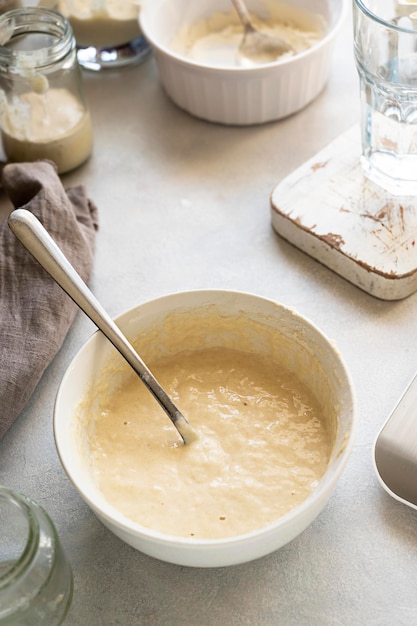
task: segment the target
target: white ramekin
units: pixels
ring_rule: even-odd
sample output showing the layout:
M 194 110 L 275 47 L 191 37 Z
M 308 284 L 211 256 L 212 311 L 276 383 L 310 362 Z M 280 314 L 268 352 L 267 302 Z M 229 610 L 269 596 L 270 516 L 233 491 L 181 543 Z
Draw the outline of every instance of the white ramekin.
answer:
M 179 107 L 200 118 L 213 122 L 234 125 L 246 125 L 263 123 L 283 118 L 298 111 L 315 99 L 324 87 L 328 78 L 334 42 L 346 13 L 347 0 L 287 0 L 287 4 L 324 16 L 328 29 L 323 39 L 309 49 L 286 60 L 256 67 L 233 67 L 224 68 L 201 64 L 175 52 L 170 47 L 172 40 L 182 27 L 219 11 L 227 13 L 231 11 L 231 0 L 199 0 L 195 3 L 188 0 L 144 0 L 140 15 L 141 30 L 154 51 L 161 82 L 167 94 Z M 262 17 L 268 16 L 267 0 L 246 0 L 249 9 Z

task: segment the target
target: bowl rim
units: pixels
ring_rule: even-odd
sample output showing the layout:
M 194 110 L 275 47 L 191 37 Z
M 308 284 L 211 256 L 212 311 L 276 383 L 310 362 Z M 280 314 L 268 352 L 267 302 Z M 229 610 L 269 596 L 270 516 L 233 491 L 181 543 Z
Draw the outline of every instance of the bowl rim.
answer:
M 245 533 L 228 537 L 213 539 L 201 539 L 163 533 L 135 522 L 121 513 L 105 499 L 98 489 L 79 484 L 74 478 L 72 469 L 71 456 L 65 453 L 65 437 L 63 421 L 59 417 L 59 407 L 65 385 L 78 360 L 86 350 L 98 340 L 106 343 L 107 339 L 97 330 L 86 340 L 73 357 L 65 371 L 58 388 L 53 409 L 53 431 L 56 450 L 62 466 L 68 478 L 83 499 L 99 516 L 126 533 L 132 534 L 139 539 L 149 540 L 171 546 L 176 545 L 185 548 L 211 548 L 236 545 L 275 533 L 278 528 L 285 528 L 291 525 L 294 520 L 301 519 L 306 515 L 312 504 L 323 501 L 323 506 L 330 497 L 350 457 L 355 441 L 358 422 L 356 393 L 349 370 L 334 341 L 328 338 L 321 329 L 293 307 L 285 305 L 274 299 L 250 292 L 225 289 L 191 289 L 165 294 L 132 306 L 114 317 L 114 321 L 118 322 L 147 306 L 154 306 L 160 302 L 192 295 L 210 296 L 223 295 L 242 297 L 248 299 L 262 301 L 279 308 L 294 316 L 322 339 L 336 356 L 346 380 L 350 411 L 350 422 L 341 448 L 329 464 L 319 483 L 309 496 L 298 505 L 269 524 Z
M 349 0 L 339 0 L 341 7 L 340 13 L 332 28 L 328 31 L 324 37 L 305 50 L 293 56 L 280 60 L 269 63 L 260 64 L 253 66 L 219 66 L 208 63 L 198 62 L 184 55 L 177 53 L 168 46 L 159 42 L 152 36 L 149 33 L 146 22 L 147 12 L 153 10 L 148 8 L 148 6 L 154 7 L 153 2 L 146 2 L 142 7 L 138 18 L 141 31 L 151 47 L 160 53 L 178 64 L 188 68 L 198 70 L 202 69 L 211 73 L 242 74 L 251 74 L 255 72 L 266 72 L 282 67 L 290 67 L 294 64 L 299 62 L 325 47 L 336 37 L 347 15 L 348 5 Z M 291 4 L 291 0 L 284 0 L 284 3 Z

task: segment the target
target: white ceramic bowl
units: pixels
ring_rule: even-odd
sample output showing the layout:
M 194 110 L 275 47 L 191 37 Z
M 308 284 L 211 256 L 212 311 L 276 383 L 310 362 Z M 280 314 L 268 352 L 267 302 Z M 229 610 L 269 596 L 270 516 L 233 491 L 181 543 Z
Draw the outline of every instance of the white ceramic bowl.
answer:
M 346 13 L 347 0 L 282 0 L 286 4 L 324 16 L 327 27 L 325 37 L 306 51 L 286 60 L 256 67 L 218 67 L 201 64 L 175 52 L 170 47 L 173 39 L 184 25 L 193 23 L 202 18 L 206 18 L 218 11 L 228 13 L 232 10 L 230 0 L 145 0 L 140 13 L 140 21 L 142 32 L 155 53 L 161 82 L 168 96 L 181 108 L 196 116 L 209 121 L 233 125 L 246 125 L 262 123 L 280 119 L 298 111 L 314 100 L 324 87 L 328 77 L 334 41 Z M 249 9 L 265 20 L 270 13 L 267 5 L 276 4 L 281 0 L 247 0 Z
M 129 520 L 108 503 L 97 489 L 89 468 L 85 423 L 89 421 L 78 408 L 89 388 L 98 378 L 101 370 L 115 350 L 99 332 L 95 333 L 74 358 L 63 378 L 57 395 L 54 414 L 54 430 L 57 449 L 64 469 L 81 496 L 106 526 L 123 540 L 138 550 L 162 560 L 182 565 L 204 567 L 226 566 L 252 560 L 276 550 L 291 540 L 309 526 L 326 504 L 346 464 L 352 448 L 356 421 L 352 385 L 344 364 L 334 345 L 312 324 L 292 310 L 267 299 L 239 292 L 205 290 L 173 294 L 133 308 L 117 318 L 117 322 L 131 340 L 148 329 L 160 324 L 168 314 L 179 311 L 185 315 L 191 311 L 201 316 L 201 340 L 203 345 L 222 345 L 230 331 L 206 334 L 203 317 L 213 312 L 213 307 L 224 316 L 256 321 L 261 324 L 253 339 L 253 350 L 262 351 L 266 359 L 277 358 L 271 352 L 271 330 L 279 336 L 280 358 L 288 368 L 298 373 L 315 393 L 326 412 L 333 415 L 337 428 L 335 443 L 327 470 L 316 489 L 302 504 L 264 528 L 242 535 L 226 539 L 200 540 L 170 536 L 151 530 Z M 253 322 L 249 322 L 250 329 L 253 334 Z

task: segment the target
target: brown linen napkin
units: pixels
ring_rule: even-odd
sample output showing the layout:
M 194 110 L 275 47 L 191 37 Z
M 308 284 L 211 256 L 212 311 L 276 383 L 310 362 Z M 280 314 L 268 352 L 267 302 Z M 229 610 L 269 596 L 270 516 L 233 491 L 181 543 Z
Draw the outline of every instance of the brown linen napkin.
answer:
M 77 307 L 36 261 L 11 232 L 5 220 L 0 226 L 0 440 L 23 409 L 45 370 L 61 346 L 77 311 Z M 98 227 L 97 207 L 88 199 L 83 185 L 64 190 L 54 165 L 46 160 L 40 162 L 5 165 L 2 172 L 2 186 L 15 208 L 24 208 L 32 212 L 41 222 L 85 281 L 89 279 L 92 270 L 95 238 Z

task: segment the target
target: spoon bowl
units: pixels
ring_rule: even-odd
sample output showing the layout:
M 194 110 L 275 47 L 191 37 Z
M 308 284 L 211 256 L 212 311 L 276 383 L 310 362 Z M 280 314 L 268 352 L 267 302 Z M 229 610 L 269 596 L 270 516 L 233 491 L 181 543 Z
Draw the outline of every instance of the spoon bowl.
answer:
M 288 54 L 294 54 L 293 48 L 285 41 L 281 38 L 260 32 L 256 29 L 252 23 L 249 12 L 245 4 L 244 0 L 231 0 L 243 25 L 244 29 L 243 37 L 238 49 L 239 58 L 242 65 L 246 62 L 257 64 L 261 64 L 274 62 L 282 56 Z

